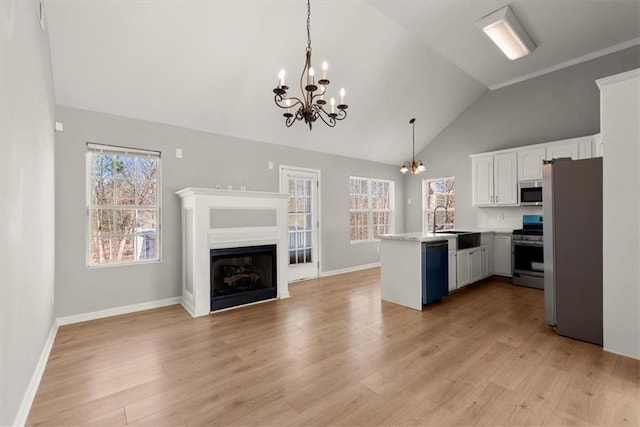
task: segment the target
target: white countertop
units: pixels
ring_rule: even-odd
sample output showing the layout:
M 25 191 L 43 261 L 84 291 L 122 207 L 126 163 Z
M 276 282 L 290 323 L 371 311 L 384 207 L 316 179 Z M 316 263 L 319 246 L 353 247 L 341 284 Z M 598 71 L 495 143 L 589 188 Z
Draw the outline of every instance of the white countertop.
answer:
M 442 240 L 446 240 L 450 238 L 455 238 L 457 234 L 441 233 L 431 233 L 413 232 L 415 233 L 410 233 L 390 234 L 380 235 L 380 238 L 384 240 L 398 240 L 411 241 L 422 242 Z
M 431 232 L 424 233 L 422 232 L 414 232 L 410 233 L 401 233 L 380 235 L 380 238 L 384 240 L 399 240 L 420 242 L 424 242 L 442 240 L 446 240 L 451 238 L 455 238 L 457 234 L 442 232 L 435 233 Z M 514 229 L 465 229 L 459 231 L 464 231 L 485 233 L 511 234 Z M 457 229 L 451 230 L 456 231 Z

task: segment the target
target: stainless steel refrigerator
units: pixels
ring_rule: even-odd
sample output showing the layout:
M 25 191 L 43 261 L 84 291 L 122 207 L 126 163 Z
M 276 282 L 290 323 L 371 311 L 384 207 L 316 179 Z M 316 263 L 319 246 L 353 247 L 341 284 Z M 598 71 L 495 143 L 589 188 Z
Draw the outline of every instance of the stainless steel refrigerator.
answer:
M 544 283 L 545 319 L 547 324 L 555 327 L 558 334 L 600 345 L 603 341 L 603 251 L 602 222 L 603 218 L 602 189 L 602 157 L 584 160 L 556 159 L 543 165 L 544 258 Z

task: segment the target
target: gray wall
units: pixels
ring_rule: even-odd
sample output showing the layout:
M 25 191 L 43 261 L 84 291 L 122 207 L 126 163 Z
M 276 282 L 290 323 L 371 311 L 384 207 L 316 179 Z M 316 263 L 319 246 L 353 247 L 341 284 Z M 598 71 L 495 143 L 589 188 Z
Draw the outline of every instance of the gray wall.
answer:
M 625 50 L 500 89 L 484 93 L 426 147 L 417 157 L 425 162 L 428 171 L 422 176 L 405 176 L 405 227 L 407 232 L 421 231 L 421 178 L 452 176 L 456 177 L 456 227 L 461 228 L 477 227 L 479 210 L 497 208 L 472 208 L 472 203 L 470 154 L 479 153 L 598 133 L 600 104 L 596 79 L 639 67 L 640 63 L 640 47 L 636 46 Z M 412 205 L 406 205 L 407 198 L 412 198 Z M 504 223 L 508 229 L 512 225 Z
M 180 296 L 181 276 L 180 203 L 175 191 L 187 187 L 233 186 L 236 190 L 245 185 L 249 191 L 279 191 L 279 164 L 321 169 L 321 271 L 329 271 L 378 262 L 377 243 L 349 244 L 349 175 L 390 179 L 396 182 L 396 231 L 403 231 L 402 192 L 402 177 L 397 167 L 254 141 L 240 139 L 122 117 L 58 106 L 55 119 L 64 123 L 64 132 L 56 134 L 56 316 L 66 316 Z M 86 239 L 85 234 L 85 145 L 87 141 L 115 145 L 158 150 L 162 151 L 162 263 L 95 268 L 89 269 L 85 266 Z M 183 159 L 175 158 L 176 148 L 183 149 Z M 274 170 L 267 169 L 268 161 L 274 161 Z
M 1 1 L 0 6 L 0 82 L 1 101 L 0 116 L 0 379 L 0 425 L 24 424 L 29 402 L 27 391 L 36 392 L 29 385 L 54 323 L 54 118 L 54 97 L 48 37 L 47 33 L 42 31 L 36 16 L 37 2 Z

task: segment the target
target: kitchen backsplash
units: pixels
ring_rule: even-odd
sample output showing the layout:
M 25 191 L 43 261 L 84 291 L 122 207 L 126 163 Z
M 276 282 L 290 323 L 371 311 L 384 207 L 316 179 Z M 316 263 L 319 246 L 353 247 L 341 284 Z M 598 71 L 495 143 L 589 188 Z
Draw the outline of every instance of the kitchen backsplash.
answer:
M 513 207 L 497 208 L 493 207 L 481 208 L 477 208 L 477 225 L 479 229 L 517 229 L 522 228 L 522 216 L 530 214 L 542 214 L 542 207 L 534 206 L 529 206 L 527 207 Z

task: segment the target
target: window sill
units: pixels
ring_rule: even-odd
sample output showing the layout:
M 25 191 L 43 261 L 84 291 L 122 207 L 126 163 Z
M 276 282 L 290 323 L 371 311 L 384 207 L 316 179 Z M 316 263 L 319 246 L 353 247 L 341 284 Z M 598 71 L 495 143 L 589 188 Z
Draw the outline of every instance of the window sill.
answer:
M 100 264 L 87 264 L 86 267 L 88 269 L 99 269 L 113 267 L 135 266 L 140 265 L 154 264 L 161 263 L 162 259 L 160 258 L 156 260 L 139 261 L 131 262 L 119 262 Z
M 367 240 L 364 240 L 350 241 L 351 246 L 352 245 L 356 245 L 369 243 L 373 243 L 380 242 L 380 239 L 371 239 Z

